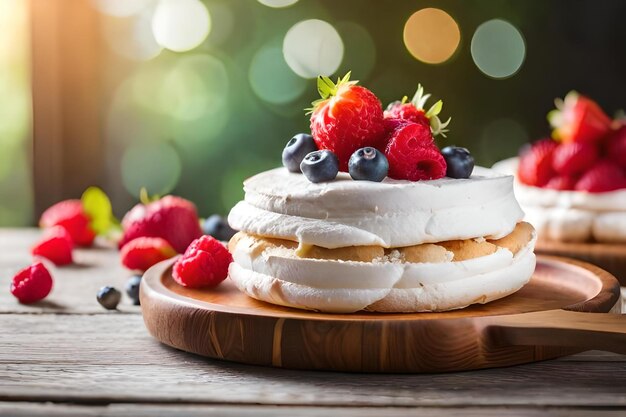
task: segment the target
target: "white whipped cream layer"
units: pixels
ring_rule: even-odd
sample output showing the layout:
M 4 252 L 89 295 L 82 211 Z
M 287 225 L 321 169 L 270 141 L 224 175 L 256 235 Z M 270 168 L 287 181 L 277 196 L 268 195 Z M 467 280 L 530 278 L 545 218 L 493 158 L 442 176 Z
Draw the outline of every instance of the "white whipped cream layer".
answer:
M 582 242 L 592 240 L 603 242 L 626 242 L 626 189 L 600 193 L 593 193 L 578 191 L 563 191 L 547 189 L 525 185 L 515 180 L 515 193 L 519 202 L 526 214 L 525 220 L 534 226 L 540 237 L 553 240 L 568 242 Z M 518 167 L 518 158 L 510 158 L 494 164 L 493 169 L 509 175 L 515 175 Z
M 524 215 L 513 193 L 513 178 L 482 167 L 476 167 L 470 179 L 443 178 L 438 180 L 411 182 L 386 178 L 383 182 L 353 181 L 347 173 L 340 173 L 335 181 L 316 184 L 309 182 L 302 174 L 289 172 L 283 167 L 260 173 L 244 182 L 245 199 L 237 204 L 230 212 L 228 221 L 234 229 L 261 236 L 281 238 L 327 248 L 372 245 L 388 248 L 479 237 L 498 239 L 509 234 Z
M 348 313 L 364 310 L 387 312 L 414 312 L 443 311 L 462 308 L 475 303 L 486 303 L 512 294 L 528 282 L 535 268 L 534 238 L 515 255 L 507 249 L 501 247 L 493 254 L 465 261 L 436 263 L 406 263 L 397 261 L 359 262 L 332 260 L 306 259 L 296 257 L 293 250 L 282 248 L 269 248 L 256 256 L 251 250 L 251 237 L 245 237 L 237 244 L 233 251 L 234 260 L 229 269 L 229 277 L 241 291 L 254 298 L 279 305 L 325 312 Z

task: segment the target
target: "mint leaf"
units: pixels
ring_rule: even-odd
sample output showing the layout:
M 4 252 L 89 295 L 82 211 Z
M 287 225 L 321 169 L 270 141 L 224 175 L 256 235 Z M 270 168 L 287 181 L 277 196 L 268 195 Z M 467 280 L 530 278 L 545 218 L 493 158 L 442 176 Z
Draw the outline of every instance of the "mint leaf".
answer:
M 86 214 L 90 217 L 91 221 L 90 225 L 96 234 L 101 235 L 107 233 L 111 228 L 114 223 L 113 221 L 114 217 L 112 211 L 112 207 L 108 197 L 100 188 L 92 186 L 86 189 L 81 198 L 81 201 Z

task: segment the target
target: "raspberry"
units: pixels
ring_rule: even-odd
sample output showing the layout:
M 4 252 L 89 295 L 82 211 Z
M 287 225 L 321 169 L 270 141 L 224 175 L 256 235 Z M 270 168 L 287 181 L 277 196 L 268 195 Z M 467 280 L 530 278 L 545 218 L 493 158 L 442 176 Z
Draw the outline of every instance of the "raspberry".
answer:
M 520 155 L 518 170 L 518 176 L 520 181 L 525 184 L 538 187 L 542 187 L 555 175 L 552 165 L 552 159 L 553 153 L 557 146 L 557 143 L 551 139 L 542 139 L 523 149 Z
M 576 184 L 575 189 L 579 191 L 585 191 L 593 193 L 596 193 L 612 191 L 619 189 L 626 188 L 626 177 L 620 167 L 610 160 L 601 160 L 583 175 Z
M 392 103 L 384 113 L 385 119 L 401 119 L 423 125 L 430 128 L 430 120 L 427 118 L 423 109 L 419 109 L 412 103 L 407 103 L 395 102 L 397 103 Z
M 554 177 L 548 181 L 544 188 L 564 191 L 565 190 L 574 190 L 577 182 L 577 178 L 575 177 L 562 175 L 564 176 L 560 176 Z
M 91 220 L 84 210 L 81 200 L 65 200 L 54 205 L 45 210 L 40 219 L 40 226 L 46 228 L 57 225 L 62 226 L 67 230 L 75 244 L 82 246 L 91 246 L 96 235 L 89 225 Z
M 571 142 L 561 144 L 555 149 L 552 158 L 553 169 L 559 174 L 567 176 L 576 174 L 585 171 L 595 164 L 599 156 L 598 148 L 593 144 L 586 142 Z
M 388 177 L 396 179 L 406 179 L 412 181 L 438 179 L 445 176 L 447 166 L 444 158 L 439 150 L 435 145 L 430 128 L 416 123 L 409 122 L 401 125 L 392 131 L 385 151 L 389 164 Z
M 607 145 L 607 156 L 622 167 L 626 169 L 626 125 L 623 125 L 618 129 L 611 134 L 609 136 L 606 143 Z
M 10 289 L 11 293 L 22 303 L 27 304 L 36 302 L 45 298 L 50 292 L 53 285 L 53 281 L 49 272 L 41 262 L 37 262 L 20 271 L 13 277 Z
M 176 282 L 183 286 L 192 288 L 211 287 L 215 287 L 227 277 L 228 273 L 228 267 L 233 260 L 232 256 L 224 246 L 213 237 L 205 235 L 196 240 L 191 243 L 181 258 L 176 261 L 173 268 L 173 277 Z
M 73 247 L 73 242 L 71 236 L 63 226 L 55 226 L 53 228 L 47 229 L 42 237 L 31 250 L 31 253 L 36 256 L 40 256 L 45 258 L 57 265 L 64 265 L 71 264 L 73 261 L 72 251 Z
M 394 130 L 401 126 L 406 125 L 404 124 L 413 123 L 406 120 L 397 118 L 385 118 L 384 120 L 384 124 L 385 130 L 387 133 L 387 137 L 390 137 Z
M 155 264 L 162 261 L 170 258 L 176 255 L 176 251 L 172 247 L 166 240 L 156 237 L 140 237 L 132 240 L 123 246 L 120 253 L 121 262 L 127 269 L 145 271 Z

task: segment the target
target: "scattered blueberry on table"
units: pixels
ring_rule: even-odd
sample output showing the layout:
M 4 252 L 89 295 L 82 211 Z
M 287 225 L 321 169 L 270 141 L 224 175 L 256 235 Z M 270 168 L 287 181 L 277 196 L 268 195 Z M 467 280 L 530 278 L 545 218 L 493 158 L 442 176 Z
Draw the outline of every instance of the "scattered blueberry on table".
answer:
M 221 241 L 229 241 L 236 232 L 235 230 L 231 228 L 225 218 L 216 214 L 209 217 L 202 222 L 202 227 L 204 235 L 209 235 Z
M 105 286 L 100 289 L 97 294 L 97 300 L 105 309 L 110 310 L 115 310 L 120 302 L 121 296 L 121 292 L 113 287 L 109 286 Z
M 127 295 L 132 300 L 134 305 L 140 305 L 139 294 L 139 288 L 141 283 L 142 277 L 141 275 L 132 275 L 127 281 L 125 286 L 125 290 Z

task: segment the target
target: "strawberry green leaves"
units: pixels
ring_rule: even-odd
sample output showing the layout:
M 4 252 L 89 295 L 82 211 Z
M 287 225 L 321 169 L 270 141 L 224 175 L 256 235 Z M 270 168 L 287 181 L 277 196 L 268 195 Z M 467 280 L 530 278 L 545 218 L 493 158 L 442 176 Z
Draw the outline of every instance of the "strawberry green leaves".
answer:
M 346 86 L 358 84 L 358 81 L 350 81 L 351 71 L 347 72 L 343 78 L 338 78 L 336 83 L 332 81 L 329 77 L 320 75 L 317 79 L 317 89 L 321 98 L 312 102 L 312 107 L 305 109 L 307 115 L 311 114 L 321 103 L 334 96 L 337 95 L 338 91 L 341 86 Z
M 447 127 L 452 119 L 450 117 L 446 122 L 442 122 L 438 116 L 442 110 L 443 106 L 443 101 L 439 100 L 427 110 L 424 109 L 427 101 L 431 96 L 430 94 L 426 94 L 422 85 L 418 83 L 418 87 L 414 96 L 411 102 L 416 108 L 425 111 L 425 117 L 429 120 L 431 129 L 434 136 L 440 135 L 446 137 L 445 133 L 449 131 Z
M 108 197 L 100 188 L 92 186 L 92 187 L 87 188 L 83 194 L 81 200 L 85 213 L 90 217 L 91 221 L 90 225 L 95 234 L 102 235 L 108 234 L 113 229 L 119 228 L 119 224 L 117 220 L 113 215 L 111 203 Z

